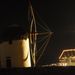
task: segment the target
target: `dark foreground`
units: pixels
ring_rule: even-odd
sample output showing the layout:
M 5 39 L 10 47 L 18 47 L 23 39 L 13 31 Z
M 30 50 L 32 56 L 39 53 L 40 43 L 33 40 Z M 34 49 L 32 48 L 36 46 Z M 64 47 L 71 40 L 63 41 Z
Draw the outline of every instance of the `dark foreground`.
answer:
M 63 74 L 68 75 L 68 74 L 71 75 L 75 75 L 75 67 L 37 67 L 33 68 L 14 68 L 8 69 L 10 68 L 6 69 L 0 69 L 0 75 L 65 75 Z

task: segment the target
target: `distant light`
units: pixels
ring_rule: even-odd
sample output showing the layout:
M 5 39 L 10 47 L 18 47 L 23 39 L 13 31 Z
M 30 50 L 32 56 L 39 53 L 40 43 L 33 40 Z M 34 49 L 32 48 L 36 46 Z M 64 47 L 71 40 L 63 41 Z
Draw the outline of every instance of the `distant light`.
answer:
M 67 66 L 67 63 L 59 63 L 58 66 Z

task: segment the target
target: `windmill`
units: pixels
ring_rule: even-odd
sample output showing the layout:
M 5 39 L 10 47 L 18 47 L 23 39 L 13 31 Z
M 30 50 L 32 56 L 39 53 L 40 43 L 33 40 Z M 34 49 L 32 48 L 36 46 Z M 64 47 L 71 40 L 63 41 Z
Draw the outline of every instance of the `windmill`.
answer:
M 27 30 L 26 33 L 23 31 L 23 26 L 21 30 L 21 27 L 18 25 L 12 25 L 8 27 L 7 28 L 3 34 L 2 37 L 4 37 L 3 41 L 1 41 L 0 46 L 0 67 L 5 68 L 20 67 L 35 67 L 39 61 L 40 61 L 43 54 L 46 49 L 47 46 L 49 42 L 51 36 L 53 32 L 50 31 L 46 24 L 43 25 L 39 23 L 39 18 L 37 21 L 37 18 L 35 16 L 34 11 L 30 2 L 29 0 L 28 15 L 28 22 L 30 27 L 29 28 L 30 30 L 29 34 Z M 11 36 L 12 34 L 12 38 Z

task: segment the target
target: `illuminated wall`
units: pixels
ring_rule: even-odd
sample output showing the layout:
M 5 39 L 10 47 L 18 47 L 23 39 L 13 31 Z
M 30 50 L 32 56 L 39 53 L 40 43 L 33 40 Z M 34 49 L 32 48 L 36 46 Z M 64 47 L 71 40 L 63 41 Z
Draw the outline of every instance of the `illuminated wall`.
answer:
M 13 40 L 10 44 L 8 41 L 1 43 L 0 44 L 0 65 L 2 68 L 11 67 L 31 67 L 30 53 L 29 43 L 29 39 L 27 38 L 28 39 L 17 40 Z

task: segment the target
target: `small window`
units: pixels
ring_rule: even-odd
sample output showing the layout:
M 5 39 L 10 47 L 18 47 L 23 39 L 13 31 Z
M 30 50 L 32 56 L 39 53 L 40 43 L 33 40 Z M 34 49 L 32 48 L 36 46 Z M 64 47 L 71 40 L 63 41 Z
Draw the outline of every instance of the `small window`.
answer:
M 11 68 L 12 64 L 11 66 L 11 57 L 6 57 L 6 66 L 7 68 Z

